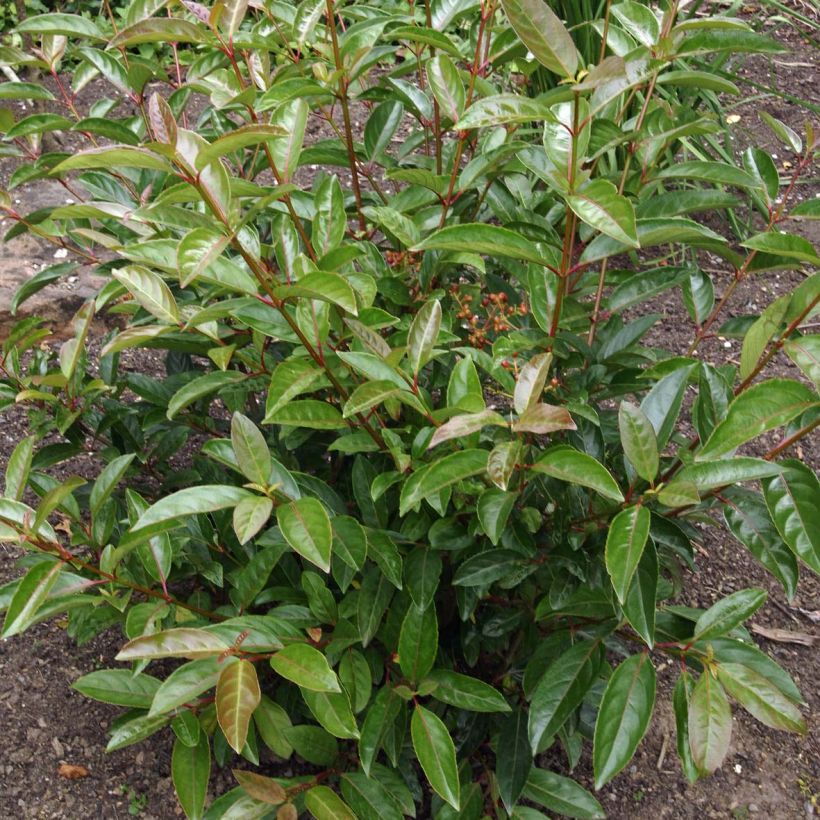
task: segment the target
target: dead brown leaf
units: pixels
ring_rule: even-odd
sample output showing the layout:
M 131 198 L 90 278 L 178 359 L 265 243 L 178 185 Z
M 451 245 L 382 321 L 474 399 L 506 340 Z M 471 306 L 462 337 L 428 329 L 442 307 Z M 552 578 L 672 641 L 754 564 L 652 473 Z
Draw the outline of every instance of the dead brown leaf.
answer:
M 777 628 L 766 628 L 752 623 L 751 628 L 752 632 L 765 638 L 776 642 L 796 644 L 806 646 L 813 646 L 817 640 L 817 636 L 812 635 L 802 632 L 793 631 Z
M 58 768 L 58 775 L 64 779 L 75 780 L 86 778 L 91 774 L 89 770 L 86 766 L 65 763 L 61 763 Z

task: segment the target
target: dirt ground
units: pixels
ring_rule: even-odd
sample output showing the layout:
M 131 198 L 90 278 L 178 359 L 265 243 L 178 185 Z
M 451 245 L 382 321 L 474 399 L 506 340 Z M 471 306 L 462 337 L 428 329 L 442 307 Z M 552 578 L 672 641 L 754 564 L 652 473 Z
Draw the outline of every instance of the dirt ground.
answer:
M 714 776 L 690 787 L 681 773 L 675 750 L 674 721 L 670 705 L 673 670 L 668 666 L 659 670 L 658 704 L 648 733 L 630 767 L 598 795 L 610 818 L 747 818 L 758 815 L 777 820 L 789 820 L 817 815 L 820 796 L 820 628 L 803 613 L 820 611 L 820 580 L 805 570 L 796 599 L 789 603 L 780 589 L 727 534 L 711 529 L 703 533 L 697 582 L 688 585 L 685 603 L 704 607 L 738 589 L 758 584 L 770 591 L 769 603 L 753 618 L 753 624 L 814 637 L 814 647 L 758 638 L 759 645 L 790 672 L 805 696 L 809 730 L 804 738 L 768 730 L 739 710 L 735 711 L 732 747 L 725 764 Z M 86 699 L 70 689 L 71 681 L 92 670 L 109 666 L 123 638 L 112 630 L 78 649 L 59 622 L 38 626 L 22 636 L 0 645 L 0 818 L 140 818 L 161 820 L 183 816 L 174 797 L 170 776 L 170 740 L 168 732 L 110 755 L 104 755 L 107 725 L 119 710 Z M 820 103 L 820 56 L 815 46 L 787 26 L 772 26 L 791 49 L 789 54 L 749 60 L 742 73 L 752 81 Z M 779 165 L 793 160 L 760 122 L 756 112 L 764 109 L 801 133 L 806 115 L 799 107 L 748 85 L 733 111 L 740 119 L 735 126 L 738 147 L 753 142 L 776 155 Z M 9 325 L 8 304 L 16 286 L 54 259 L 55 248 L 25 236 L 0 245 L 0 339 Z M 45 316 L 59 326 L 98 285 L 87 269 L 79 268 L 74 277 L 44 291 L 25 305 L 25 312 Z M 754 310 L 795 284 L 799 275 L 782 273 L 759 277 L 741 286 L 730 303 L 726 317 Z M 690 338 L 678 318 L 686 313 L 677 294 L 657 301 L 651 308 L 665 316 L 653 332 L 664 346 L 684 350 Z M 65 201 L 71 195 L 57 184 L 40 182 L 15 191 L 23 211 Z M 0 471 L 16 441 L 26 433 L 23 413 L 5 412 L 0 425 Z M 704 349 L 714 361 L 739 358 L 739 343 L 715 338 Z M 17 575 L 17 553 L 0 545 L 0 584 Z M 804 442 L 800 455 L 816 470 L 820 465 L 820 441 Z M 61 763 L 85 766 L 91 774 L 76 781 L 58 775 Z M 573 774 L 591 788 L 589 750 Z M 799 198 L 820 197 L 820 186 L 816 178 L 798 189 Z M 819 246 L 818 223 L 801 223 L 798 229 Z M 13 166 L 6 159 L 0 165 L 0 183 L 5 182 Z M 231 781 L 228 773 L 214 777 L 219 791 Z M 271 764 L 271 774 L 287 774 L 287 764 Z M 549 764 L 564 772 L 566 761 L 557 755 Z M 776 370 L 788 370 L 788 362 L 777 362 Z M 730 280 L 717 278 L 718 291 Z

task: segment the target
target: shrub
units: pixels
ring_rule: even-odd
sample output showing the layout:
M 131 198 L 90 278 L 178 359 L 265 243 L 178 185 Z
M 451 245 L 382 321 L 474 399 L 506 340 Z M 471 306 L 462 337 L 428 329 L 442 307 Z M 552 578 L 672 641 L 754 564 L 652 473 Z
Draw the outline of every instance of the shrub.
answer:
M 574 766 L 588 740 L 598 789 L 624 768 L 647 729 L 655 701 L 657 657 L 680 662 L 673 698 L 682 766 L 692 781 L 720 766 L 732 733 L 728 695 L 768 726 L 802 732 L 801 697 L 789 675 L 755 647 L 742 625 L 767 598 L 761 589 L 741 589 L 704 611 L 670 603 L 692 586 L 697 526 L 720 521 L 793 596 L 800 562 L 820 571 L 818 478 L 789 449 L 818 425 L 818 337 L 801 332 L 820 300 L 820 275 L 807 276 L 758 315 L 729 320 L 720 333 L 743 340 L 740 364 L 713 364 L 701 353 L 738 284 L 763 271 L 818 263 L 813 246 L 782 227 L 819 214 L 816 201 L 792 207 L 794 186 L 815 155 L 815 140 L 771 121 L 799 158 L 783 182 L 770 156 L 752 146 L 737 164 L 724 142 L 719 93 L 737 91 L 708 61 L 738 52 L 779 50 L 737 19 L 681 16 L 674 1 L 662 13 L 635 2 L 601 5 L 606 17 L 583 26 L 585 63 L 563 23 L 541 0 L 333 5 L 329 0 L 200 3 L 135 0 L 119 17 L 33 16 L 18 28 L 40 45 L 31 56 L 7 47 L 6 63 L 37 68 L 51 81 L 0 84 L 0 97 L 47 100 L 53 110 L 6 123 L 6 146 L 21 158 L 9 185 L 59 179 L 76 201 L 23 215 L 5 194 L 1 207 L 16 224 L 6 236 L 30 232 L 75 258 L 37 273 L 16 295 L 14 307 L 79 264 L 91 264 L 107 281 L 74 318 L 68 340 L 53 348 L 39 319 L 21 319 L 3 346 L 2 405 L 28 408 L 32 434 L 19 442 L 7 466 L 0 535 L 24 547 L 23 576 L 0 590 L 6 638 L 60 613 L 79 642 L 116 625 L 127 637 L 116 668 L 95 671 L 74 683 L 79 692 L 126 709 L 111 725 L 110 751 L 172 728 L 172 774 L 181 806 L 189 817 L 401 817 L 542 816 L 532 806 L 580 818 L 603 815 L 593 794 L 548 768 L 542 753 L 557 744 Z M 679 292 L 694 325 L 689 350 L 666 350 L 646 336 L 659 322 L 650 301 L 664 292 Z M 211 760 L 226 766 L 237 755 L 236 786 L 204 810 Z M 94 474 L 57 481 L 48 470 L 91 449 Z M 767 378 L 766 365 L 784 351 L 806 378 Z M 261 759 L 263 745 L 279 758 L 298 757 L 297 776 L 281 777 Z M 96 353 L 91 324 L 103 312 L 120 322 Z M 734 273 L 718 301 L 705 254 Z M 42 152 L 42 136 L 54 130 L 85 145 Z M 533 97 L 520 93 L 537 64 L 551 90 Z M 78 94 L 92 82 L 105 84 L 84 116 Z M 164 373 L 141 366 L 143 350 L 163 351 Z

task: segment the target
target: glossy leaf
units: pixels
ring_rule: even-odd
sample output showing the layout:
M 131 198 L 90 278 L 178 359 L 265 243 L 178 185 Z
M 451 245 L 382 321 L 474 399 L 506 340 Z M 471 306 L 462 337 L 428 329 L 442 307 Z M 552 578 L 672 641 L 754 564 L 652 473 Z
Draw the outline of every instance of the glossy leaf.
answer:
M 504 805 L 508 812 L 514 807 L 528 780 L 533 764 L 533 758 L 527 734 L 527 715 L 524 709 L 519 709 L 506 718 L 501 727 L 498 739 L 498 753 L 496 759 L 496 774 L 500 794 Z
M 602 807 L 593 795 L 573 780 L 548 770 L 534 768 L 530 773 L 524 791 L 525 797 L 551 811 L 569 817 L 585 820 L 598 820 L 606 816 Z
M 694 763 L 700 773 L 711 774 L 719 768 L 728 752 L 732 729 L 732 719 L 730 706 L 722 686 L 709 670 L 704 670 L 694 687 L 689 701 L 688 728 L 690 748 Z
M 315 498 L 306 497 L 277 508 L 277 520 L 283 536 L 294 551 L 327 573 L 330 569 L 330 560 L 333 536 L 330 520 L 324 506 Z
M 330 667 L 326 658 L 320 651 L 309 645 L 296 643 L 289 645 L 272 656 L 270 660 L 271 666 L 278 674 L 305 689 L 318 692 L 340 693 L 341 689 L 336 675 Z
M 430 694 L 437 700 L 459 708 L 477 712 L 510 712 L 511 708 L 501 693 L 489 684 L 477 678 L 464 675 L 450 670 L 438 669 L 430 673 L 422 684 L 426 687 L 433 685 Z
M 606 566 L 619 601 L 624 602 L 633 577 L 639 563 L 649 536 L 651 517 L 646 507 L 635 505 L 622 510 L 611 522 L 607 536 L 605 552 Z
M 605 497 L 619 502 L 623 502 L 623 496 L 616 482 L 607 469 L 591 456 L 564 445 L 558 445 L 551 448 L 537 461 L 533 464 L 531 469 L 568 483 L 590 488 Z
M 460 798 L 460 785 L 454 744 L 444 723 L 432 712 L 418 704 L 414 709 L 411 724 L 411 733 L 413 748 L 426 777 L 434 791 L 455 809 L 459 810 Z
M 697 456 L 700 460 L 714 459 L 731 452 L 744 443 L 768 431 L 784 425 L 817 403 L 817 399 L 813 392 L 801 383 L 788 379 L 770 379 L 747 389 L 736 397 L 729 407 L 727 416 L 715 429 Z
M 579 64 L 579 57 L 574 43 L 565 26 L 544 0 L 503 0 L 502 6 L 513 28 L 523 42 L 539 62 L 549 70 L 565 79 L 575 77 Z
M 729 632 L 749 618 L 758 609 L 764 604 L 768 596 L 763 589 L 751 588 L 738 591 L 720 600 L 702 614 L 696 622 L 694 633 L 697 640 L 705 641 L 710 638 L 719 637 Z
M 596 789 L 600 789 L 628 764 L 647 730 L 654 706 L 656 683 L 655 669 L 647 652 L 633 655 L 619 665 L 609 680 L 600 705 L 595 727 L 593 758 Z
M 550 664 L 534 690 L 531 698 L 529 720 L 529 735 L 533 754 L 537 753 L 542 740 L 551 737 L 564 723 L 572 712 L 579 706 L 593 682 L 601 663 L 602 649 L 597 641 L 585 640 L 579 642 Z
M 595 229 L 630 247 L 639 247 L 634 209 L 630 201 L 618 193 L 614 184 L 604 178 L 591 181 L 579 191 L 567 196 L 566 201 L 569 206 L 581 220 Z
M 192 746 L 184 744 L 177 738 L 174 742 L 171 761 L 171 775 L 179 803 L 189 820 L 196 820 L 203 818 L 211 767 L 211 756 L 208 738 L 205 732 L 200 731 L 197 743 Z
M 619 409 L 619 427 L 621 442 L 626 456 L 640 477 L 651 483 L 657 474 L 659 465 L 659 460 L 657 438 L 651 423 L 643 411 L 635 405 L 628 402 L 622 402 Z
M 742 706 L 759 721 L 772 728 L 801 733 L 806 732 L 806 723 L 795 704 L 784 695 L 767 679 L 753 670 L 741 664 L 727 663 L 720 663 L 717 667 L 718 678 L 728 693 Z
M 763 482 L 764 497 L 770 514 L 781 536 L 793 553 L 815 572 L 820 574 L 820 482 L 812 470 L 797 460 L 787 460 L 783 473 Z
M 400 515 L 403 515 L 423 499 L 457 482 L 484 472 L 487 466 L 488 451 L 475 449 L 454 453 L 436 461 L 416 471 L 405 483 L 401 494 Z

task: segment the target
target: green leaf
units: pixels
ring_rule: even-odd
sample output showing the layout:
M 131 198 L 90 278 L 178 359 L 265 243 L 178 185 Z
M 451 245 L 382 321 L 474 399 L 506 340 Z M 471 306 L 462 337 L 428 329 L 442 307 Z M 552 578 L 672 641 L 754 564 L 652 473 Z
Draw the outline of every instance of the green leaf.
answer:
M 591 456 L 566 445 L 556 445 L 546 451 L 544 455 L 532 465 L 531 469 L 568 483 L 590 488 L 607 498 L 623 503 L 624 498 L 616 482 L 607 469 Z
M 35 134 L 40 134 L 52 131 L 64 131 L 71 128 L 73 121 L 54 114 L 34 114 L 19 121 L 5 133 L 5 140 L 13 140 Z
M 216 691 L 216 706 L 218 722 L 230 746 L 239 754 L 244 748 L 247 738 L 251 717 L 261 699 L 261 693 L 254 663 L 243 660 L 237 660 L 222 671 L 217 682 Z
M 120 48 L 145 43 L 202 43 L 207 41 L 204 28 L 186 20 L 169 17 L 146 19 L 122 29 L 111 39 L 108 45 L 108 49 Z
M 688 385 L 692 365 L 677 368 L 658 381 L 642 401 L 640 408 L 651 422 L 657 438 L 658 449 L 662 451 L 666 446 L 675 426 L 682 405 L 684 394 Z
M 142 715 L 126 722 L 118 724 L 113 731 L 105 750 L 108 753 L 121 749 L 139 742 L 150 736 L 166 725 L 169 720 L 169 716 L 163 715 L 156 716 Z
M 333 537 L 332 552 L 340 558 L 352 569 L 358 571 L 363 567 L 367 552 L 367 537 L 364 529 L 357 520 L 349 516 L 336 516 L 332 519 Z
M 694 687 L 689 703 L 688 724 L 689 742 L 693 761 L 698 771 L 704 774 L 711 774 L 719 768 L 727 754 L 731 738 L 732 726 L 731 710 L 724 691 L 717 680 L 707 668 L 701 675 Z
M 231 442 L 240 468 L 249 481 L 264 486 L 270 481 L 272 463 L 267 443 L 263 435 L 251 420 L 239 412 L 234 412 L 231 421 Z
M 34 436 L 28 436 L 20 439 L 8 459 L 5 472 L 5 486 L 3 496 L 18 501 L 23 497 L 32 464 L 35 443 L 38 439 Z
M 730 453 L 742 444 L 768 431 L 784 425 L 816 404 L 817 400 L 813 391 L 797 381 L 786 379 L 770 379 L 749 388 L 738 395 L 730 405 L 726 417 L 715 429 L 697 456 L 698 460 L 710 460 Z
M 149 660 L 171 657 L 199 658 L 220 655 L 226 652 L 231 646 L 216 634 L 201 629 L 181 627 L 141 636 L 129 641 L 115 657 L 120 661 Z
M 297 643 L 287 646 L 272 656 L 270 660 L 271 667 L 281 676 L 303 688 L 317 692 L 339 693 L 341 689 L 336 675 L 330 667 L 326 658 L 319 650 L 306 644 Z
M 174 169 L 167 161 L 157 154 L 145 149 L 124 145 L 114 145 L 77 152 L 54 167 L 51 171 L 51 175 L 58 175 L 71 170 L 102 169 L 110 169 L 114 167 L 130 167 L 161 171 L 170 173 Z M 2 86 L 0 86 L 0 98 L 2 98 Z
M 423 499 L 457 482 L 486 471 L 488 455 L 487 450 L 473 449 L 450 454 L 414 472 L 407 480 L 402 489 L 400 501 L 400 515 L 404 515 Z
M 639 407 L 628 402 L 621 402 L 618 420 L 621 441 L 625 455 L 640 477 L 651 483 L 657 474 L 659 465 L 659 459 L 657 438 L 653 426 L 649 419 Z
M 541 253 L 536 245 L 514 231 L 498 226 L 479 223 L 446 226 L 421 242 L 413 250 L 439 250 L 460 251 L 484 254 L 491 256 L 505 256 L 542 265 L 549 261 L 547 257 Z
M 438 669 L 431 672 L 422 684 L 425 689 L 431 687 L 430 694 L 437 700 L 469 711 L 493 713 L 502 712 L 510 712 L 511 708 L 501 693 L 484 681 L 449 670 Z
M 241 545 L 245 544 L 257 534 L 267 523 L 273 509 L 273 503 L 271 499 L 263 496 L 252 496 L 239 502 L 233 512 L 233 529 Z
M 427 779 L 434 791 L 453 808 L 458 810 L 460 803 L 460 784 L 454 744 L 444 723 L 434 713 L 416 704 L 411 721 L 411 735 L 414 750 Z
M 607 783 L 626 766 L 633 756 L 648 727 L 654 706 L 656 686 L 656 676 L 654 667 L 647 652 L 630 656 L 621 663 L 609 679 L 600 706 L 595 726 L 593 757 L 596 791 Z
M 358 747 L 360 763 L 366 775 L 369 776 L 374 761 L 402 708 L 403 702 L 393 687 L 385 686 L 380 689 L 368 711 L 362 726 Z
M 15 292 L 9 305 L 9 309 L 12 315 L 16 315 L 19 308 L 25 301 L 51 283 L 58 280 L 74 271 L 77 266 L 73 263 L 62 263 L 47 267 L 25 280 Z
M 28 17 L 17 24 L 16 31 L 20 33 L 50 35 L 63 35 L 69 37 L 78 37 L 100 41 L 104 41 L 106 37 L 96 25 L 88 18 L 73 14 L 52 13 Z
M 292 725 L 287 713 L 284 708 L 263 694 L 260 704 L 255 711 L 253 717 L 258 734 L 271 751 L 279 757 L 287 759 L 293 754 L 293 748 L 286 738 L 285 732 Z
M 305 795 L 305 806 L 317 820 L 357 820 L 356 816 L 347 804 L 329 787 L 320 785 L 312 787 Z M 325 3 L 319 5 L 323 7 Z
M 282 137 L 287 135 L 282 126 L 266 124 L 252 124 L 237 128 L 220 137 L 199 151 L 196 160 L 196 166 L 200 171 L 212 162 L 222 156 L 248 147 L 266 143 L 278 137 Z
M 594 640 L 582 640 L 552 662 L 534 689 L 530 703 L 529 726 L 529 736 L 534 755 L 538 752 L 542 741 L 552 737 L 581 703 L 597 675 L 604 652 L 599 642 Z
M 797 460 L 788 460 L 782 463 L 783 470 L 782 474 L 763 482 L 764 497 L 771 517 L 783 539 L 794 554 L 816 573 L 820 574 L 820 482 L 812 470 Z
M 566 196 L 567 204 L 581 220 L 595 229 L 630 247 L 639 248 L 634 209 L 631 202 L 625 197 L 619 194 L 614 184 L 608 180 L 600 178 L 591 181 L 579 191 Z
M 599 820 L 606 816 L 604 810 L 592 794 L 571 779 L 546 770 L 534 768 L 530 774 L 523 793 L 527 799 L 564 816 L 586 820 Z
M 73 682 L 72 687 L 85 696 L 101 702 L 132 708 L 149 709 L 161 683 L 158 679 L 146 674 L 133 675 L 130 670 L 118 669 L 95 670 Z
M 720 162 L 702 161 L 687 161 L 689 162 L 675 163 L 655 174 L 655 179 L 679 179 L 709 182 L 720 185 L 726 185 L 744 188 L 760 188 L 761 184 L 755 177 L 743 170 L 732 165 Z
M 759 115 L 769 126 L 775 134 L 782 142 L 790 147 L 795 154 L 800 154 L 802 151 L 802 141 L 798 134 L 791 128 L 765 111 L 760 111 Z
M 734 488 L 724 495 L 727 501 L 723 508 L 724 517 L 731 532 L 775 578 L 780 581 L 789 599 L 793 598 L 796 592 L 798 577 L 798 566 L 796 558 L 782 539 L 770 516 L 763 498 L 757 493 L 741 488 Z
M 35 83 L 19 82 L 6 82 L 0 84 L 0 100 L 10 99 L 35 100 L 53 100 L 54 96 L 46 88 Z
M 503 803 L 508 812 L 512 811 L 528 780 L 533 764 L 533 757 L 530 747 L 527 732 L 527 712 L 523 709 L 519 708 L 502 723 L 497 743 L 496 772 L 499 792 Z
M 144 512 L 132 528 L 129 541 L 134 541 L 171 528 L 183 519 L 193 515 L 211 512 L 235 506 L 243 500 L 255 496 L 247 490 L 227 485 L 200 485 L 178 491 L 161 499 Z
M 216 654 L 188 662 L 178 667 L 164 680 L 156 693 L 150 706 L 149 715 L 164 714 L 194 701 L 204 693 L 216 686 L 218 679 L 226 664 L 220 661 Z
M 737 663 L 749 668 L 764 678 L 793 702 L 797 704 L 804 704 L 804 699 L 790 675 L 771 658 L 754 645 L 734 638 L 717 638 L 710 642 L 715 660 L 720 663 Z
M 443 563 L 437 551 L 430 548 L 417 547 L 408 554 L 404 562 L 404 575 L 406 588 L 416 608 L 424 610 L 431 606 L 438 586 L 443 567 Z
M 463 112 L 465 103 L 465 89 L 458 70 L 453 62 L 446 55 L 442 54 L 432 58 L 427 62 L 426 71 L 431 90 L 444 116 L 455 124 L 460 118 Z
M 297 169 L 304 139 L 310 107 L 304 99 L 297 98 L 284 103 L 275 110 L 272 120 L 273 124 L 282 128 L 288 136 L 274 141 L 271 147 L 275 165 L 283 182 L 290 182 Z
M 271 413 L 269 412 L 265 419 L 265 423 L 322 430 L 329 430 L 346 428 L 347 424 L 339 410 L 334 406 L 324 401 L 312 399 L 291 402 Z
M 745 709 L 759 721 L 772 728 L 801 733 L 806 733 L 806 724 L 798 708 L 778 689 L 767 679 L 753 670 L 741 664 L 729 663 L 718 663 L 717 668 L 718 677 L 728 693 Z
M 758 609 L 764 604 L 768 596 L 765 590 L 756 588 L 751 588 L 738 591 L 720 600 L 699 616 L 695 626 L 694 635 L 696 640 L 704 641 L 727 634 L 746 620 Z
M 607 536 L 605 552 L 605 562 L 614 589 L 621 604 L 625 601 L 634 574 L 639 564 L 649 536 L 651 516 L 647 508 L 640 505 L 633 505 L 619 512 L 611 522 Z
M 518 493 L 505 492 L 495 488 L 488 488 L 479 497 L 476 507 L 476 513 L 482 528 L 494 546 L 498 544 L 506 527 L 508 519 L 518 497 Z
M 693 685 L 688 671 L 684 668 L 676 682 L 673 692 L 673 707 L 675 715 L 676 729 L 676 747 L 683 771 L 689 782 L 693 783 L 699 778 L 699 773 L 693 761 L 690 745 L 688 724 L 689 716 L 689 702 Z
M 351 707 L 348 695 L 344 692 L 318 692 L 311 689 L 302 688 L 302 695 L 309 709 L 321 726 L 328 732 L 336 737 L 346 739 L 357 739 L 360 735 Z
M 575 78 L 579 65 L 579 56 L 572 38 L 561 20 L 543 0 L 502 0 L 502 6 L 513 28 L 521 40 L 540 63 L 549 70 L 565 79 Z
M 417 312 L 410 326 L 408 334 L 408 357 L 413 374 L 417 377 L 418 373 L 429 360 L 440 331 L 442 313 L 440 301 L 436 300 L 430 300 Z
M 92 488 L 89 500 L 89 507 L 92 515 L 97 515 L 105 502 L 110 496 L 117 484 L 123 479 L 136 454 L 130 453 L 115 458 L 101 471 Z
M 820 389 L 820 335 L 812 335 L 798 338 L 788 341 L 784 346 L 784 350 L 793 362 L 797 365 L 807 378 L 814 382 L 816 388 Z
M 358 772 L 342 774 L 341 781 L 341 787 L 344 798 L 353 809 L 357 820 L 403 820 L 403 812 L 386 787 L 377 779 Z
M 782 233 L 777 231 L 768 231 L 751 237 L 741 244 L 745 248 L 794 260 L 798 262 L 806 262 L 812 265 L 820 265 L 820 260 L 811 243 L 802 237 L 791 234 Z
M 25 631 L 34 621 L 38 611 L 45 601 L 57 581 L 64 566 L 63 562 L 42 561 L 32 567 L 20 581 L 9 604 L 4 621 L 2 633 L 0 637 L 7 638 Z
M 435 607 L 431 606 L 424 610 L 420 610 L 415 606 L 410 606 L 402 623 L 398 644 L 399 664 L 404 676 L 414 683 L 426 676 L 434 665 L 438 648 L 438 624 Z
M 464 586 L 469 587 L 486 586 L 519 570 L 525 564 L 525 559 L 521 554 L 509 549 L 494 549 L 484 551 L 472 556 L 460 564 L 453 577 L 452 582 L 454 586 Z
M 809 219 L 810 220 L 820 219 L 820 200 L 814 198 L 796 204 L 789 213 L 789 218 Z
M 204 731 L 200 731 L 197 743 L 193 746 L 186 745 L 177 738 L 174 743 L 171 762 L 171 774 L 177 797 L 188 820 L 198 820 L 203 817 L 211 768 L 211 758 L 208 737 Z
M 650 649 L 654 646 L 656 611 L 656 599 L 659 576 L 659 569 L 657 551 L 650 538 L 646 545 L 622 606 L 624 614 L 632 627 Z
M 783 469 L 777 464 L 761 459 L 750 457 L 737 456 L 733 458 L 687 465 L 678 474 L 677 480 L 694 483 L 700 491 L 742 482 L 756 480 L 780 474 Z
M 188 382 L 174 394 L 168 403 L 167 418 L 172 420 L 182 411 L 198 400 L 210 396 L 223 388 L 245 380 L 246 375 L 235 370 L 215 371 L 198 377 Z
M 297 553 L 326 572 L 330 572 L 330 560 L 333 536 L 330 520 L 324 506 L 316 498 L 306 497 L 277 508 L 277 521 L 284 538 Z

